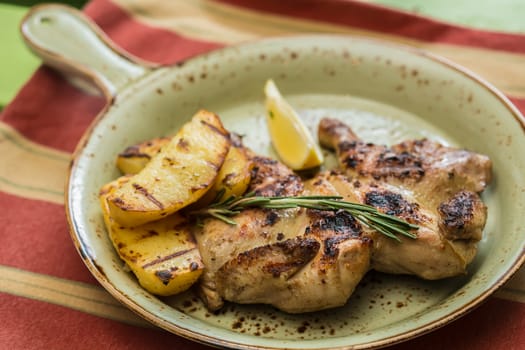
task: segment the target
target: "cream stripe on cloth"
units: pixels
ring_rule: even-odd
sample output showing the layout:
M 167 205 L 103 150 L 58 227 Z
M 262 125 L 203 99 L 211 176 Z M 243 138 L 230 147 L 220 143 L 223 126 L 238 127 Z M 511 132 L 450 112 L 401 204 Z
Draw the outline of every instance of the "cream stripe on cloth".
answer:
M 94 315 L 134 325 L 148 327 L 152 327 L 151 325 L 137 316 L 132 312 L 122 305 L 101 287 L 88 284 L 59 278 L 52 276 L 26 271 L 12 267 L 4 266 L 0 265 L 0 292 L 8 293 L 54 304 L 66 307 Z
M 61 152 L 29 141 L 11 127 L 4 123 L 0 122 L 0 153 L 2 156 L 2 167 L 0 167 L 0 190 L 15 195 L 26 198 L 42 200 L 58 204 L 63 204 L 64 200 L 64 187 L 70 159 L 70 154 L 65 152 Z
M 485 78 L 505 93 L 514 97 L 525 98 L 525 55 L 464 46 L 433 43 L 409 39 L 402 37 L 343 26 L 302 19 L 297 19 L 243 9 L 229 5 L 217 3 L 207 0 L 194 0 L 190 1 L 180 0 L 163 1 L 153 0 L 112 0 L 137 20 L 152 26 L 172 31 L 189 38 L 210 41 L 229 45 L 257 39 L 263 37 L 293 34 L 316 33 L 327 33 L 361 35 L 378 39 L 388 40 L 425 49 L 449 59 L 468 68 Z M 506 62 L 503 64 L 493 64 L 496 62 Z
M 101 287 L 88 284 L 22 270 L 16 268 L 0 265 L 0 292 L 26 297 L 66 307 L 97 316 L 129 324 L 146 327 L 151 325 L 141 319 L 123 306 Z M 514 286 L 512 282 L 497 292 L 496 297 L 521 303 L 525 303 L 525 292 L 517 286 L 525 284 L 524 277 Z

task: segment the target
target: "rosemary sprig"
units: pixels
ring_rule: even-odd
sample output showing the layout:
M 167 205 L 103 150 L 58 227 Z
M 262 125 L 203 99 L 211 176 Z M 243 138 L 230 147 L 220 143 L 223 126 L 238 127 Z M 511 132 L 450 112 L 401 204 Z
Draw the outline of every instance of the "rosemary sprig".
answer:
M 413 239 L 417 238 L 416 234 L 410 231 L 419 229 L 417 225 L 409 223 L 400 218 L 380 212 L 374 207 L 365 204 L 343 201 L 341 196 L 324 196 L 320 195 L 285 197 L 270 197 L 256 196 L 252 193 L 239 197 L 232 196 L 224 200 L 215 202 L 208 207 L 189 213 L 199 217 L 206 216 L 210 216 L 221 220 L 229 224 L 235 225 L 236 223 L 231 217 L 240 213 L 243 209 L 255 207 L 273 209 L 287 209 L 300 207 L 304 208 L 329 211 L 345 210 L 357 219 L 360 223 L 385 235 L 400 242 L 398 235 L 402 235 Z

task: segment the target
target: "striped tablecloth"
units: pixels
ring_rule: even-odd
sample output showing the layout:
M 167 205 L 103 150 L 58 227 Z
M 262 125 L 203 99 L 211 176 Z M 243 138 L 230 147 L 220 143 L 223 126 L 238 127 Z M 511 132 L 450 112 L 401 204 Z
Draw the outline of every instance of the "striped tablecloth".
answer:
M 153 327 L 123 307 L 98 285 L 81 261 L 70 239 L 63 206 L 64 183 L 73 149 L 84 131 L 106 102 L 100 97 L 86 95 L 70 85 L 51 69 L 41 67 L 0 115 L 0 325 L 0 349 L 61 349 L 84 348 L 139 349 L 202 349 L 206 347 Z M 446 57 L 478 73 L 503 91 L 525 113 L 525 36 L 474 30 L 450 25 L 361 2 L 334 0 L 285 1 L 281 0 L 171 0 L 92 0 L 84 9 L 119 46 L 141 58 L 158 63 L 171 64 L 213 49 L 263 37 L 299 33 L 337 33 L 362 35 L 416 46 Z M 393 347 L 397 349 L 525 349 L 525 270 L 521 269 L 517 275 L 483 305 L 464 317 L 434 332 Z

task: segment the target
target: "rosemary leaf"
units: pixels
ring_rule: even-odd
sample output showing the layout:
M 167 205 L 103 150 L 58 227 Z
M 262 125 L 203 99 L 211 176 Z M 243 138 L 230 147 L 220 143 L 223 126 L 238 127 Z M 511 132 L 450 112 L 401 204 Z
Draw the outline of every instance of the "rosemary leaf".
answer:
M 382 234 L 399 242 L 401 241 L 396 235 L 389 231 L 384 229 L 382 226 L 375 225 L 371 225 L 367 220 L 364 220 L 365 224 L 366 225 L 371 228 L 374 229 Z M 362 220 L 359 221 L 363 222 Z
M 411 229 L 418 229 L 418 226 L 414 224 L 409 223 L 406 221 L 400 218 L 393 215 L 386 214 L 376 210 L 376 211 L 375 215 L 379 217 L 384 218 L 392 222 L 393 223 L 397 223 L 402 226 L 405 227 L 408 225 Z
M 227 216 L 213 212 L 210 212 L 209 215 L 225 222 L 232 225 L 236 225 L 237 223 L 232 219 Z
M 389 223 L 388 221 L 383 218 L 376 217 L 373 215 L 367 215 L 363 214 L 363 216 L 370 222 L 374 224 L 369 226 L 373 227 L 371 228 L 377 229 L 377 227 L 380 227 L 389 231 L 390 232 L 395 232 L 406 236 L 408 237 L 415 238 L 417 237 L 413 234 L 407 231 L 406 228 L 397 226 L 397 225 Z
M 362 224 L 386 236 L 395 240 L 400 241 L 399 234 L 414 239 L 418 236 L 412 231 L 418 229 L 418 226 L 407 222 L 398 217 L 380 212 L 377 208 L 365 204 L 343 201 L 341 196 L 324 196 L 320 195 L 289 197 L 270 197 L 256 196 L 253 192 L 241 197 L 230 197 L 224 200 L 212 204 L 208 207 L 189 213 L 198 217 L 207 216 L 211 216 L 232 225 L 237 224 L 231 217 L 240 213 L 243 209 L 250 208 L 285 209 L 296 208 L 300 207 L 310 209 L 331 211 L 344 210 L 351 214 Z

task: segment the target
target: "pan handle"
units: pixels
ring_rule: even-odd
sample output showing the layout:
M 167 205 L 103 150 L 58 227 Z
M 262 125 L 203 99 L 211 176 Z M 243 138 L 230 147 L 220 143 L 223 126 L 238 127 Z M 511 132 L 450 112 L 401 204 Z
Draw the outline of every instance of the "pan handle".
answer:
M 151 71 L 156 66 L 141 61 L 125 53 L 120 49 L 104 34 L 100 28 L 80 11 L 70 6 L 55 4 L 44 4 L 31 8 L 20 24 L 20 29 L 23 39 L 32 51 L 48 65 L 53 67 L 65 75 L 75 85 L 90 93 L 102 92 L 107 98 L 111 98 L 123 88 Z

